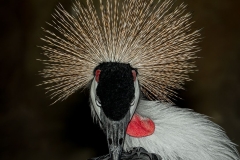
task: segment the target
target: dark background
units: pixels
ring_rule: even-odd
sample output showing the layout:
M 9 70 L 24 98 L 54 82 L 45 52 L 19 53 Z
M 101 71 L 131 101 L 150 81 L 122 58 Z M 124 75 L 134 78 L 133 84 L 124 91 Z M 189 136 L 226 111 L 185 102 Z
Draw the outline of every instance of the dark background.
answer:
M 43 87 L 36 87 L 42 80 L 38 73 L 43 67 L 41 63 L 35 60 L 42 57 L 40 54 L 41 50 L 35 46 L 42 45 L 40 39 L 43 35 L 42 27 L 47 28 L 46 21 L 51 22 L 51 15 L 54 11 L 55 6 L 60 2 L 69 12 L 72 1 L 68 0 L 1 0 L 0 11 L 1 33 L 0 76 L 0 144 L 0 160 L 40 160 L 44 159 L 49 160 L 80 160 L 107 153 L 108 151 L 104 136 L 97 125 L 93 123 L 88 102 L 88 91 L 81 93 L 79 92 L 71 96 L 66 100 L 49 107 L 49 105 L 52 101 L 45 95 Z M 201 113 L 209 116 L 226 130 L 227 134 L 233 142 L 240 144 L 240 67 L 239 63 L 240 59 L 240 0 L 184 0 L 188 7 L 188 11 L 193 12 L 193 20 L 197 22 L 193 25 L 193 29 L 197 29 L 204 28 L 201 32 L 204 39 L 200 45 L 202 49 L 197 55 L 203 58 L 197 59 L 198 72 L 190 75 L 193 80 L 185 85 L 186 91 L 179 91 L 179 95 L 183 99 L 176 102 L 180 107 L 187 107 Z M 178 0 L 175 4 L 180 4 L 183 0 Z

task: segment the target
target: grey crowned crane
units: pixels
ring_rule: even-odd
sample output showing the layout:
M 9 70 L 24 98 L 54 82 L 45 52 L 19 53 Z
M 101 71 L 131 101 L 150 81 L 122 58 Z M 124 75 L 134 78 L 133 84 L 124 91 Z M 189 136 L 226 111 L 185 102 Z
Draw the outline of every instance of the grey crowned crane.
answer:
M 76 1 L 73 5 L 73 14 L 68 13 L 60 4 L 53 16 L 53 22 L 48 24 L 58 33 L 44 29 L 46 36 L 41 39 L 47 43 L 41 47 L 46 58 L 42 61 L 46 67 L 40 73 L 45 79 L 44 84 L 51 84 L 46 89 L 56 101 L 63 100 L 78 90 L 86 88 L 90 89 L 90 104 L 93 118 L 97 121 L 106 135 L 110 154 L 93 159 L 106 160 L 141 159 L 148 160 L 152 159 L 161 160 L 239 160 L 239 155 L 234 143 L 231 142 L 223 130 L 204 116 L 187 109 L 177 108 L 171 103 L 171 99 L 176 97 L 175 89 L 182 89 L 184 82 L 189 80 L 188 74 L 196 70 L 193 61 L 197 58 L 195 54 L 199 49 L 197 45 L 200 40 L 199 30 L 191 31 L 191 14 L 185 13 L 186 5 L 182 4 L 171 11 L 173 0 L 158 1 L 148 0 L 117 0 L 95 1 L 100 5 L 99 9 L 93 4 L 93 0 L 87 0 L 86 6 Z

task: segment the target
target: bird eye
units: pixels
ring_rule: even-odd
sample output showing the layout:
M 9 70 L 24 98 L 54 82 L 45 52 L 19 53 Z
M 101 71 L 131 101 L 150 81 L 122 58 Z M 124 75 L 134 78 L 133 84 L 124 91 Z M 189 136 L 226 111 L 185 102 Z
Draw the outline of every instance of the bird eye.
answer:
M 135 103 L 135 97 L 134 97 L 131 102 L 130 104 L 132 107 Z
M 96 105 L 99 107 L 101 107 L 101 102 L 98 96 L 96 96 L 95 102 L 96 100 Z

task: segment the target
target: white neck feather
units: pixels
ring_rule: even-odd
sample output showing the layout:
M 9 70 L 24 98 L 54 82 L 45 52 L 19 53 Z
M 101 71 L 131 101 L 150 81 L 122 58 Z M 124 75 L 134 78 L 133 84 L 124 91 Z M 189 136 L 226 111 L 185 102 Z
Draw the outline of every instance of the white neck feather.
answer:
M 148 152 L 155 153 L 159 154 L 164 160 L 240 160 L 239 155 L 237 150 L 235 146 L 229 139 L 223 130 L 219 126 L 207 119 L 207 117 L 187 109 L 178 108 L 166 103 L 161 103 L 157 101 L 151 101 L 141 100 L 136 111 L 141 116 L 150 118 L 154 121 L 155 125 L 155 131 L 153 135 L 141 138 L 130 137 L 130 136 L 126 134 L 124 150 L 128 150 L 128 148 L 137 147 L 141 147 L 145 148 Z

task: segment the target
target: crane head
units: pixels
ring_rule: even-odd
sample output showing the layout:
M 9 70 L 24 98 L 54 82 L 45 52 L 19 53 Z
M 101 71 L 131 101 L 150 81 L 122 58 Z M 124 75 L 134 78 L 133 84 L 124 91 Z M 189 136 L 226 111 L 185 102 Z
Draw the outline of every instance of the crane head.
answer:
M 104 62 L 97 66 L 94 71 L 94 78 L 91 85 L 91 104 L 95 111 L 97 115 L 100 122 L 102 128 L 106 135 L 108 143 L 109 152 L 113 160 L 119 160 L 122 150 L 126 132 L 127 126 L 133 115 L 138 104 L 140 93 L 139 85 L 137 78 L 137 70 L 133 68 L 128 64 L 113 62 Z

